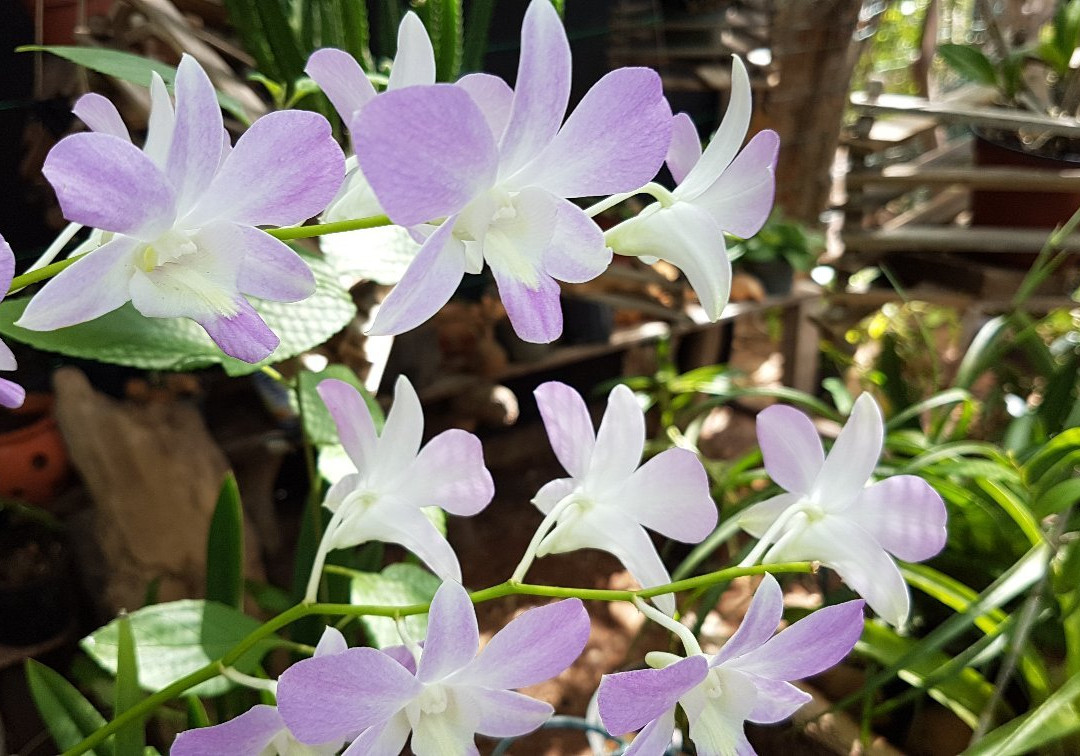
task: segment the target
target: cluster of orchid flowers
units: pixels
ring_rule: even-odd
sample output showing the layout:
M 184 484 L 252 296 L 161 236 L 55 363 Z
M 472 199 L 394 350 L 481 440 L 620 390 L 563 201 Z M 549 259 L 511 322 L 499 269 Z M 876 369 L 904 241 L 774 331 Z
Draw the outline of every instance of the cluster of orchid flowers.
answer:
M 94 229 L 83 253 L 34 295 L 17 324 L 31 330 L 49 330 L 86 322 L 130 302 L 146 317 L 190 317 L 228 354 L 254 364 L 271 356 L 279 342 L 247 298 L 298 302 L 314 292 L 314 277 L 297 253 L 259 227 L 386 217 L 407 232 L 416 255 L 373 319 L 373 333 L 399 334 L 429 319 L 451 297 L 464 275 L 490 268 L 514 329 L 525 341 L 550 342 L 562 333 L 559 282 L 585 282 L 603 273 L 615 253 L 669 261 L 685 273 L 708 317 L 716 320 L 727 302 L 731 273 L 723 233 L 755 234 L 771 209 L 778 142 L 775 132 L 760 132 L 740 151 L 750 119 L 750 86 L 744 66 L 734 59 L 732 100 L 719 130 L 704 151 L 687 116 L 673 116 L 654 70 L 621 68 L 600 79 L 564 122 L 570 88 L 570 49 L 558 15 L 547 0 L 532 0 L 524 20 L 519 69 L 514 89 L 494 75 L 470 74 L 453 84 L 436 84 L 432 46 L 418 17 L 407 13 L 399 31 L 399 49 L 385 91 L 377 93 L 357 61 L 338 49 L 316 51 L 306 67 L 349 127 L 355 155 L 346 159 L 321 115 L 293 110 L 264 115 L 231 145 L 212 85 L 193 58 L 183 57 L 175 81 L 175 104 L 155 74 L 147 141 L 138 149 L 112 103 L 91 93 L 74 110 L 92 131 L 67 137 L 50 152 L 44 168 L 69 222 Z M 475 734 L 505 738 L 533 731 L 552 715 L 552 706 L 514 691 L 557 675 L 575 660 L 589 640 L 589 619 L 580 599 L 568 599 L 527 611 L 496 634 L 478 654 L 478 626 L 455 551 L 423 511 L 435 505 L 456 516 L 475 516 L 495 494 L 478 438 L 461 430 L 445 431 L 422 446 L 423 414 L 412 384 L 402 377 L 381 434 L 359 392 L 343 381 L 325 381 L 317 387 L 355 471 L 332 483 L 323 505 L 333 513 L 317 550 L 305 601 L 315 602 L 327 553 L 373 541 L 401 544 L 443 581 L 430 606 L 427 638 L 413 638 L 399 621 L 402 646 L 351 649 L 338 631 L 327 629 L 312 658 L 293 664 L 275 683 L 225 671 L 233 679 L 275 693 L 277 706 L 259 705 L 232 721 L 178 735 L 173 754 L 397 754 L 408 740 L 419 755 L 476 753 Z M 864 394 L 827 458 L 810 418 L 788 407 L 772 407 L 759 414 L 758 431 L 767 472 L 787 492 L 745 510 L 739 524 L 759 541 L 742 566 L 807 559 L 832 567 L 887 623 L 902 627 L 909 613 L 909 592 L 894 559 L 929 559 L 945 545 L 945 507 L 922 479 L 900 475 L 869 485 L 884 441 L 881 412 Z M 604 676 L 598 692 L 601 721 L 616 735 L 642 730 L 626 753 L 661 754 L 669 747 L 680 705 L 699 754 L 752 754 L 743 723 L 780 721 L 810 698 L 790 683 L 833 666 L 852 649 L 863 627 L 863 599 L 821 609 L 777 634 L 784 603 L 778 583 L 766 574 L 737 633 L 715 654 L 706 654 L 678 616 L 674 593 L 634 599 L 640 611 L 678 636 L 686 656 L 657 651 L 646 656 L 648 668 Z M 568 476 L 545 484 L 531 501 L 545 516 L 510 581 L 521 583 L 535 558 L 592 547 L 612 553 L 645 590 L 671 583 L 648 530 L 687 543 L 700 543 L 718 524 L 707 475 L 697 455 L 675 447 L 642 462 L 646 420 L 631 390 L 616 386 L 596 431 L 584 399 L 571 387 L 552 381 L 534 394 L 555 454 Z M 657 200 L 635 216 L 602 233 L 591 217 L 641 192 Z M 10 288 L 14 265 L 11 249 L 0 238 L 0 295 Z M 23 399 L 19 386 L 0 379 L 0 405 L 17 406 Z M 678 186 L 672 191 L 651 182 L 665 161 Z M 12 352 L 0 343 L 0 371 L 16 368 Z M 607 196 L 586 211 L 568 200 Z

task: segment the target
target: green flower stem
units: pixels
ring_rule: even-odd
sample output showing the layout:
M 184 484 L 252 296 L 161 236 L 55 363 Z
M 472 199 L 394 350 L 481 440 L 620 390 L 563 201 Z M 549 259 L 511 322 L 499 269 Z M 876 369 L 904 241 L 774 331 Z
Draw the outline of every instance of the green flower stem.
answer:
M 146 717 L 162 705 L 180 696 L 189 689 L 221 674 L 221 667 L 232 667 L 243 655 L 277 631 L 302 618 L 313 615 L 348 616 L 381 616 L 395 618 L 429 612 L 430 603 L 399 606 L 313 603 L 297 605 L 269 620 L 242 640 L 222 657 L 183 677 L 141 701 L 64 753 L 63 756 L 76 756 L 85 753 L 128 724 Z M 794 562 L 746 567 L 733 567 L 639 591 L 570 588 L 506 582 L 471 594 L 472 602 L 477 603 L 515 595 L 525 595 L 605 601 L 634 601 L 635 597 L 646 598 L 667 593 L 678 592 L 729 581 L 739 577 L 767 573 L 811 573 L 816 569 L 812 562 Z
M 393 225 L 387 216 L 374 216 L 370 217 L 288 228 L 266 229 L 266 233 L 280 240 L 289 240 L 315 237 L 328 234 Z M 36 270 L 30 271 L 14 278 L 9 287 L 7 293 L 12 293 L 27 286 L 43 281 L 56 275 L 87 254 L 83 253 L 50 264 Z
M 329 234 L 387 226 L 392 225 L 391 221 L 386 215 L 355 219 L 287 228 L 267 229 L 268 234 L 281 240 L 288 240 L 314 237 Z

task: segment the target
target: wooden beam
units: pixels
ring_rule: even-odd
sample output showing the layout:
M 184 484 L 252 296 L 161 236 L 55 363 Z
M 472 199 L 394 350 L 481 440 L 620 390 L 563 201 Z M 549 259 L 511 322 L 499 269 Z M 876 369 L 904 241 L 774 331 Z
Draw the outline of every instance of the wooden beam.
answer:
M 1030 229 L 951 226 L 943 227 L 910 226 L 880 231 L 863 231 L 842 233 L 841 238 L 846 249 L 868 252 L 952 252 L 997 253 L 1038 252 L 1044 247 L 1053 230 L 1046 229 Z M 1063 241 L 1062 248 L 1072 252 L 1080 251 L 1080 233 L 1072 235 Z
M 885 185 L 904 187 L 962 185 L 972 189 L 1030 192 L 1080 192 L 1080 169 L 1043 170 L 1007 167 L 929 168 L 902 164 L 884 167 L 881 171 L 860 171 L 849 173 L 846 180 L 848 186 Z

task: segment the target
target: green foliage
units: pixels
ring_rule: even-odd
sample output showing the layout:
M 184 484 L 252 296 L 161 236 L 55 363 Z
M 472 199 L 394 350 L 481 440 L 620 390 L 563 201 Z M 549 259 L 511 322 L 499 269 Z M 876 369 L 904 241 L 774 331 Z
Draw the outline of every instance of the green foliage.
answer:
M 9 298 L 0 303 L 0 334 L 45 351 L 149 370 L 171 370 L 184 371 L 219 365 L 231 376 L 243 375 L 258 371 L 262 366 L 292 357 L 324 342 L 351 321 L 356 311 L 350 295 L 338 282 L 333 269 L 314 256 L 302 255 L 314 273 L 317 287 L 314 295 L 300 302 L 285 303 L 254 300 L 253 306 L 282 341 L 274 353 L 260 364 L 252 365 L 225 355 L 198 324 L 186 318 L 147 318 L 138 313 L 130 303 L 90 322 L 50 331 L 30 331 L 14 325 L 29 301 L 27 297 Z
M 429 603 L 441 583 L 439 578 L 419 566 L 406 563 L 396 563 L 388 566 L 381 573 L 355 572 L 351 578 L 351 603 L 355 605 L 371 604 L 401 606 Z M 393 619 L 373 616 L 361 618 L 361 622 L 372 644 L 379 648 L 401 644 L 401 637 Z M 425 638 L 427 631 L 427 614 L 407 616 L 401 620 L 409 636 L 415 640 Z
M 330 414 L 317 392 L 317 385 L 326 379 L 337 379 L 352 385 L 362 396 L 371 414 L 377 432 L 381 432 L 384 420 L 383 411 L 375 398 L 364 386 L 361 380 L 346 365 L 334 364 L 319 372 L 305 370 L 300 372 L 297 378 L 297 392 L 292 396 L 297 404 L 297 411 L 302 415 L 304 432 L 311 443 L 319 447 L 339 444 L 336 427 Z
M 230 470 L 222 484 L 208 534 L 206 565 L 206 598 L 239 610 L 243 609 L 244 585 L 244 520 L 240 494 L 234 474 Z
M 72 748 L 86 737 L 105 725 L 105 719 L 85 697 L 59 673 L 32 659 L 26 661 L 26 673 L 31 696 L 54 741 L 59 748 L 65 750 Z M 100 756 L 113 756 L 115 739 L 111 738 L 96 747 L 95 752 Z
M 817 263 L 817 259 L 824 250 L 824 239 L 822 235 L 811 230 L 803 224 L 796 221 L 785 219 L 778 208 L 770 216 L 760 231 L 749 239 L 742 240 L 731 237 L 728 252 L 733 262 L 742 261 L 759 263 L 781 260 L 788 262 L 794 270 L 809 271 Z
M 182 600 L 145 607 L 128 616 L 135 643 L 139 685 L 143 690 L 154 692 L 199 669 L 228 652 L 250 633 L 260 627 L 260 622 L 233 608 L 212 601 Z M 104 669 L 113 675 L 117 674 L 120 645 L 120 620 L 115 620 L 82 639 L 81 648 Z M 279 642 L 275 639 L 263 639 L 232 665 L 241 672 L 252 673 L 263 655 Z M 191 693 L 205 697 L 220 696 L 232 687 L 232 683 L 223 677 L 216 677 L 190 689 Z
M 122 714 L 137 704 L 142 697 L 139 683 L 135 641 L 130 618 L 124 613 L 116 620 L 118 642 L 116 680 L 114 704 L 114 717 Z M 140 756 L 145 748 L 145 734 L 142 720 L 136 720 L 119 730 L 116 735 L 116 756 Z

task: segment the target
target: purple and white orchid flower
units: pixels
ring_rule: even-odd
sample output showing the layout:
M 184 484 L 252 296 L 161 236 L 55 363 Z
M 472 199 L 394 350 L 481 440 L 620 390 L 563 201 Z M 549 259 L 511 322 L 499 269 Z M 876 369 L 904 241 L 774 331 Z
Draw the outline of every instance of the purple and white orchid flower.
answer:
M 827 457 L 810 417 L 791 407 L 776 405 L 763 410 L 757 417 L 758 436 L 767 473 L 787 492 L 751 506 L 738 519 L 742 528 L 761 540 L 747 561 L 754 562 L 759 555 L 763 563 L 813 560 L 831 568 L 885 620 L 898 628 L 906 622 L 911 602 L 907 586 L 891 554 L 908 561 L 921 561 L 934 556 L 945 546 L 947 512 L 942 498 L 924 479 L 910 475 L 895 476 L 867 486 L 880 456 L 885 436 L 880 408 L 868 393 L 857 398 L 850 416 Z
M 683 271 L 696 293 L 709 320 L 718 319 L 730 296 L 731 264 L 726 253 L 724 232 L 745 238 L 755 235 L 771 212 L 775 187 L 775 168 L 779 144 L 778 134 L 770 130 L 761 131 L 740 151 L 751 117 L 751 95 L 749 78 L 741 58 L 733 57 L 731 99 L 722 123 L 703 154 L 696 128 L 684 112 L 674 116 L 672 139 L 666 162 L 678 185 L 670 196 L 645 208 L 642 212 L 607 231 L 604 238 L 616 254 L 666 260 Z
M 314 602 L 325 556 L 331 550 L 352 547 L 373 540 L 400 544 L 421 559 L 434 572 L 445 580 L 461 580 L 460 564 L 451 546 L 423 512 L 424 507 L 438 506 L 454 515 L 471 516 L 485 508 L 495 494 L 492 479 L 484 464 L 482 447 L 476 436 L 459 429 L 447 430 L 433 438 L 421 449 L 424 419 L 419 399 L 409 380 L 401 375 L 395 385 L 395 399 L 380 436 L 376 432 L 369 409 L 357 389 L 345 382 L 331 379 L 323 381 L 316 388 L 335 422 L 341 443 L 358 472 L 344 476 L 329 489 L 323 505 L 333 513 L 317 552 L 305 600 Z
M 130 302 L 147 317 L 188 317 L 199 323 L 226 354 L 253 363 L 271 355 L 279 341 L 244 295 L 277 301 L 301 301 L 314 291 L 314 277 L 301 258 L 286 245 L 256 227 L 262 225 L 293 225 L 318 213 L 335 194 L 342 180 L 344 158 L 325 119 L 314 113 L 294 111 L 271 113 L 257 120 L 232 148 L 228 146 L 220 110 L 209 78 L 193 58 L 184 55 L 176 75 L 176 112 L 157 86 L 148 141 L 142 152 L 131 143 L 120 119 L 97 99 L 81 100 L 80 114 L 96 131 L 65 137 L 50 153 L 43 168 L 69 220 L 113 234 L 112 238 L 58 274 L 29 303 L 18 324 L 32 330 L 50 330 L 91 320 Z
M 296 663 L 282 674 L 278 700 L 280 712 L 291 732 L 304 743 L 319 743 L 356 738 L 343 754 L 349 756 L 397 756 L 411 734 L 411 751 L 419 756 L 478 753 L 474 741 L 475 734 L 502 737 L 520 736 L 537 728 L 554 713 L 550 705 L 511 690 L 539 683 L 560 673 L 580 655 L 590 635 L 589 617 L 580 599 L 568 599 L 526 611 L 495 634 L 478 655 L 479 631 L 469 594 L 456 582 L 445 582 L 436 593 L 430 608 L 427 638 L 422 648 L 411 642 L 412 659 L 370 648 L 354 648 L 331 658 L 314 658 Z
M 232 756 L 331 756 L 341 750 L 344 738 L 312 746 L 300 743 L 289 729 L 275 706 L 257 705 L 238 717 L 214 726 L 190 730 L 178 734 L 170 749 L 171 756 L 218 756 L 225 754 Z M 346 652 L 348 647 L 344 636 L 335 628 L 327 627 L 314 651 L 313 658 L 323 658 Z M 262 686 L 273 691 L 278 690 L 278 685 L 270 681 L 257 680 L 252 682 L 267 683 Z
M 623 384 L 612 389 L 599 430 L 595 434 L 586 403 L 573 388 L 558 382 L 548 382 L 536 388 L 535 397 L 556 457 L 571 477 L 548 482 L 532 501 L 546 516 L 530 547 L 537 556 L 591 548 L 602 549 L 616 556 L 645 589 L 670 582 L 669 574 L 646 531 L 646 527 L 682 542 L 697 543 L 709 534 L 717 523 L 717 509 L 711 498 L 708 477 L 698 457 L 687 449 L 667 449 L 640 466 L 645 440 L 645 417 L 632 392 Z M 673 595 L 666 594 L 652 599 L 669 616 L 676 609 Z M 532 558 L 528 552 L 513 579 L 522 580 Z
M 14 253 L 4 238 L 0 235 L 0 302 L 4 299 L 14 277 L 15 263 Z M 21 406 L 25 398 L 25 391 L 22 386 L 6 379 L 0 378 L 0 406 L 13 409 Z M 17 361 L 9 347 L 0 339 L 0 371 L 14 371 L 17 367 Z
M 812 697 L 789 682 L 820 673 L 845 658 L 863 632 L 863 601 L 856 600 L 820 609 L 775 635 L 783 613 L 783 594 L 775 578 L 767 574 L 758 588 L 739 629 L 715 655 L 702 654 L 699 649 L 689 649 L 685 658 L 666 652 L 647 653 L 646 660 L 651 668 L 603 676 L 598 693 L 600 719 L 608 731 L 616 735 L 642 730 L 626 751 L 626 756 L 652 756 L 666 752 L 674 733 L 676 703 L 682 706 L 689 723 L 689 735 L 700 756 L 750 755 L 755 753 L 744 733 L 745 721 L 768 724 L 788 718 Z
M 653 70 L 626 67 L 607 74 L 588 92 L 564 124 L 570 89 L 570 48 L 558 14 L 547 0 L 532 0 L 525 15 L 517 80 L 513 91 L 499 78 L 480 74 L 465 77 L 455 85 L 413 86 L 381 94 L 360 110 L 351 127 L 359 163 L 390 219 L 427 237 L 413 262 L 381 307 L 371 330 L 377 334 L 399 334 L 430 318 L 450 298 L 466 272 L 479 273 L 486 262 L 491 269 L 515 332 L 527 342 L 551 342 L 562 330 L 559 281 L 585 282 L 602 273 L 612 257 L 596 224 L 567 198 L 609 194 L 638 188 L 654 176 L 668 151 L 671 129 L 670 108 L 662 95 L 660 78 Z

